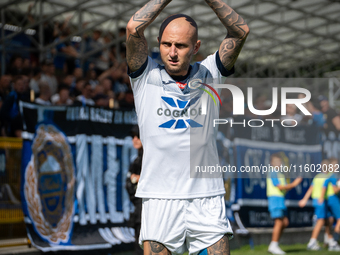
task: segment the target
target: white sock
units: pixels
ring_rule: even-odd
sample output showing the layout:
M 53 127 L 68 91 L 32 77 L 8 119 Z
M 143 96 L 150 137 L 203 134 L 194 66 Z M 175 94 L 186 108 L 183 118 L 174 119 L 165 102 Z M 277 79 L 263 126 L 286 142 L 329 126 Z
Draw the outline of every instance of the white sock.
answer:
M 278 242 L 274 241 L 271 241 L 270 246 L 278 246 Z
M 328 234 L 326 232 L 324 235 L 324 242 L 328 242 L 329 238 L 328 239 Z
M 311 238 L 309 242 L 309 243 L 313 243 L 317 241 L 316 240 L 315 238 Z

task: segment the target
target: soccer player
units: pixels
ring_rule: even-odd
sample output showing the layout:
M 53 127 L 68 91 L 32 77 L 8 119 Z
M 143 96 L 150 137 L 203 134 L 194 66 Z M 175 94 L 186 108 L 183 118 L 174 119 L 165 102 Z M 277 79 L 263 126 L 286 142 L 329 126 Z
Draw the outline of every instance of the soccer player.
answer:
M 324 182 L 322 189 L 321 195 L 318 203 L 322 203 L 326 200 L 327 209 L 331 212 L 335 219 L 336 223 L 334 230 L 334 237 L 335 241 L 329 243 L 329 251 L 340 251 L 340 247 L 336 241 L 340 240 L 339 239 L 340 229 L 340 201 L 336 194 L 340 191 L 340 189 L 337 185 L 337 179 L 334 173 L 339 167 L 337 158 L 330 158 L 329 161 L 328 173 L 327 178 Z
M 287 217 L 287 209 L 285 205 L 285 193 L 290 190 L 294 188 L 302 182 L 302 178 L 297 178 L 291 183 L 287 184 L 285 177 L 282 173 L 271 171 L 267 179 L 267 187 L 268 207 L 270 214 L 271 218 L 274 219 L 274 225 L 272 235 L 272 240 L 268 248 L 268 252 L 275 254 L 286 254 L 279 246 L 279 240 L 281 236 L 284 229 L 289 225 L 289 221 Z M 271 154 L 271 159 L 270 164 L 274 167 L 279 167 L 282 165 L 282 161 L 281 157 L 279 153 Z
M 318 236 L 322 228 L 325 224 L 325 221 L 328 217 L 327 208 L 326 204 L 323 199 L 325 195 L 322 190 L 325 182 L 329 176 L 327 169 L 329 166 L 329 160 L 325 159 L 321 163 L 321 165 L 323 172 L 315 176 L 310 187 L 307 191 L 303 199 L 299 201 L 299 206 L 303 208 L 307 203 L 310 196 L 312 197 L 313 201 L 314 213 L 317 217 L 317 221 L 312 232 L 311 238 L 307 246 L 307 250 L 320 250 L 321 248 L 317 241 Z M 330 251 L 332 246 L 336 245 L 334 242 L 333 237 L 330 232 L 330 226 L 329 222 L 325 229 Z
M 203 162 L 207 165 L 218 165 L 216 142 L 217 129 L 213 127 L 213 118 L 218 118 L 218 109 L 214 104 L 213 97 L 208 97 L 206 115 L 200 114 L 203 94 L 203 84 L 207 79 L 213 79 L 217 83 L 222 83 L 222 79 L 234 73 L 234 64 L 248 35 L 249 29 L 244 20 L 231 8 L 221 0 L 205 0 L 216 14 L 228 32 L 218 51 L 201 62 L 190 65 L 191 59 L 199 50 L 201 43 L 198 39 L 197 24 L 191 17 L 181 14 L 172 15 L 165 19 L 160 28 L 158 40 L 163 65 L 159 65 L 148 56 L 148 45 L 143 32 L 172 0 L 152 0 L 134 14 L 127 25 L 127 59 L 142 142 L 144 150 L 142 170 L 135 196 L 143 198 L 141 231 L 139 240 L 144 249 L 144 254 L 181 254 L 187 250 L 192 254 L 204 253 L 213 254 L 229 254 L 229 240 L 232 236 L 232 230 L 225 213 L 223 178 L 190 178 L 191 170 L 191 156 L 195 155 L 196 160 Z M 191 140 L 189 135 L 196 132 L 200 134 L 199 139 Z

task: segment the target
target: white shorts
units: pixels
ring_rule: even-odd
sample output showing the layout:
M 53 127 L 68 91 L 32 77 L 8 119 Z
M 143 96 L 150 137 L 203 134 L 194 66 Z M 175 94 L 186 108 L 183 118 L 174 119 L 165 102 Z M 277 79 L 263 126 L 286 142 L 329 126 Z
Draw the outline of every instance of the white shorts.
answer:
M 140 231 L 139 243 L 142 247 L 144 241 L 156 241 L 162 244 L 173 254 L 182 254 L 186 251 L 189 251 L 189 254 L 196 254 L 202 250 L 209 247 L 217 242 L 226 234 L 232 239 L 233 234 L 232 229 L 226 215 L 224 195 L 219 196 L 191 199 L 153 199 L 143 198 L 141 232 Z

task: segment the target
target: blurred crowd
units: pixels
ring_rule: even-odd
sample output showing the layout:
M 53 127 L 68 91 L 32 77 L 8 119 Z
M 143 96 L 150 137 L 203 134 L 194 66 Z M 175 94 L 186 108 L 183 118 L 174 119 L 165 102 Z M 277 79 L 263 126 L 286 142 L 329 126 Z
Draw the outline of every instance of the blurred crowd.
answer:
M 116 46 L 102 47 L 113 40 L 113 34 L 103 34 L 98 30 L 94 30 L 91 35 L 87 35 L 83 37 L 85 48 L 82 53 L 95 52 L 82 62 L 79 58 L 82 44 L 68 41 L 57 43 L 70 34 L 70 29 L 63 24 L 55 27 L 53 32 L 46 28 L 45 39 L 55 41 L 55 47 L 49 51 L 44 53 L 44 58 L 40 62 L 41 56 L 36 52 L 32 53 L 28 59 L 19 54 L 12 54 L 10 61 L 7 65 L 5 74 L 0 76 L 0 114 L 1 136 L 21 137 L 22 123 L 19 108 L 19 100 L 44 105 L 86 105 L 103 107 L 133 109 L 134 105 L 133 97 L 127 70 L 127 66 L 125 58 L 125 43 L 120 43 L 120 50 L 116 51 Z M 126 29 L 120 29 L 120 36 L 124 37 Z

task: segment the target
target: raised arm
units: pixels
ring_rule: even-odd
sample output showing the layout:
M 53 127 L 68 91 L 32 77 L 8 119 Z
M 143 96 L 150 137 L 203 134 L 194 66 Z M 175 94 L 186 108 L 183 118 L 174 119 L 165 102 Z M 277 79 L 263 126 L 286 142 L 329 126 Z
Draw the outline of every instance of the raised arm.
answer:
M 129 67 L 132 72 L 136 71 L 144 64 L 146 60 L 148 55 L 148 51 L 147 42 L 144 36 L 144 31 L 146 27 L 150 25 L 159 14 L 172 0 L 151 0 L 131 17 L 130 21 L 128 23 L 126 28 L 127 34 L 126 48 L 127 58 L 127 63 Z
M 228 32 L 226 38 L 222 42 L 219 49 L 219 54 L 221 61 L 225 68 L 229 70 L 233 67 L 242 48 L 249 33 L 249 28 L 246 23 L 241 16 L 237 14 L 234 10 L 221 0 L 205 0 L 206 2 L 213 10 L 226 28 Z

